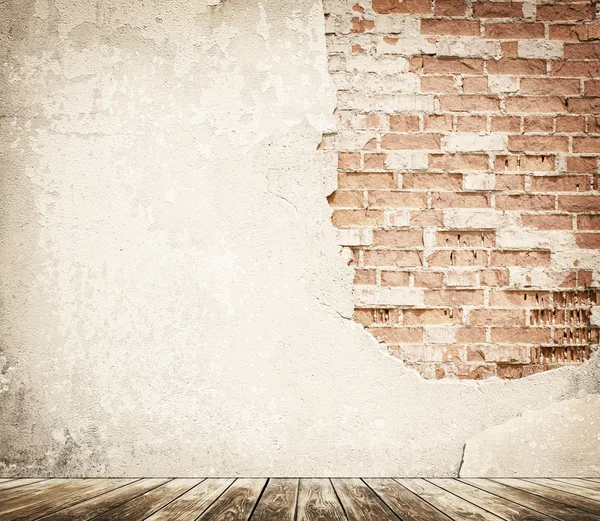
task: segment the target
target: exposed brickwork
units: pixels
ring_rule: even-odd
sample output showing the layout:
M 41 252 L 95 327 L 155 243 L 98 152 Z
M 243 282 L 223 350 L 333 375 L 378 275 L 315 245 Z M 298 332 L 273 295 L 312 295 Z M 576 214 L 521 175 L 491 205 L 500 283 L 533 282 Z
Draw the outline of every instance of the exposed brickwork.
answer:
M 338 152 L 339 185 L 329 199 L 342 245 L 348 248 L 355 271 L 356 307 L 355 318 L 393 353 L 427 377 L 485 378 L 491 376 L 516 378 L 569 363 L 581 363 L 598 344 L 598 273 L 600 262 L 600 201 L 598 163 L 600 152 L 600 29 L 594 2 L 500 2 L 460 0 L 324 0 L 330 72 L 338 92 L 338 134 L 325 136 L 322 147 Z

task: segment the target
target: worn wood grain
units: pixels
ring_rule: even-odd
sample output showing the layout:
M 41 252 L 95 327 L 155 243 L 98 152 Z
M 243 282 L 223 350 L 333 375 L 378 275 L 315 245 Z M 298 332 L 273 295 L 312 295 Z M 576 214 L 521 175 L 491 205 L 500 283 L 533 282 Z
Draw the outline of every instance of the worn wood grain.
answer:
M 25 478 L 21 479 L 10 480 L 0 483 L 0 499 L 5 497 L 4 491 L 11 490 L 20 487 L 37 483 L 44 481 L 49 481 L 43 478 Z
M 252 517 L 252 521 L 294 521 L 296 510 L 299 483 L 299 479 L 269 479 L 267 485 Z
M 454 519 L 467 519 L 471 521 L 499 521 L 501 518 L 433 484 L 423 479 L 398 479 L 399 483 L 420 496 L 425 500 Z
M 530 508 L 536 510 L 549 516 L 557 518 L 563 521 L 600 521 L 600 517 L 580 510 L 571 506 L 506 485 L 494 480 L 482 479 L 460 479 L 462 481 Z
M 113 490 L 44 516 L 38 521 L 70 521 L 75 519 L 84 520 L 93 518 L 141 495 L 169 481 L 168 479 L 153 479 L 149 478 L 139 480 L 126 485 L 117 489 Z
M 369 488 L 367 484 L 360 479 L 333 479 L 332 483 L 349 520 L 350 521 L 397 521 L 396 517 L 386 504 Z
M 102 514 L 93 520 L 97 521 L 138 521 L 146 518 L 199 483 L 200 479 L 173 479 L 153 489 Z
M 81 480 L 59 479 L 49 479 L 34 483 L 28 484 L 23 486 L 0 492 L 0 515 L 8 513 L 20 507 L 23 507 L 41 500 L 50 493 L 55 490 L 59 490 L 66 485 L 71 483 L 71 487 L 77 487 Z
M 545 515 L 501 497 L 471 486 L 463 482 L 453 479 L 430 479 L 427 480 L 442 488 L 508 521 L 553 521 L 553 518 Z
M 415 494 L 392 479 L 365 479 L 365 481 L 374 491 L 391 509 L 403 521 L 452 521 L 449 517 L 435 508 Z
M 249 518 L 261 494 L 266 483 L 266 479 L 238 479 L 197 519 L 200 521 L 247 521 Z
M 588 488 L 573 484 L 568 480 L 546 479 L 537 478 L 539 479 L 527 479 L 527 481 L 554 489 L 560 490 L 564 492 L 580 496 L 600 502 L 600 494 L 600 490 L 596 489 Z M 600 503 L 598 505 L 600 508 Z
M 558 478 L 553 481 L 557 481 L 567 483 L 596 491 L 600 491 L 600 483 L 593 482 L 588 479 L 580 478 Z
M 525 480 L 512 478 L 505 479 L 497 479 L 498 482 L 521 489 L 533 494 L 540 496 L 572 506 L 593 514 L 600 514 L 600 505 L 597 501 L 549 487 Z
M 346 516 L 338 499 L 330 480 L 326 479 L 301 479 L 300 484 L 298 498 L 297 521 L 347 521 Z
M 234 479 L 226 479 L 210 478 L 203 481 L 146 519 L 146 521 L 192 521 L 196 519 L 217 499 L 221 496 L 224 491 L 234 482 Z
M 127 484 L 134 480 L 128 479 L 81 479 L 79 480 L 70 480 L 56 487 L 46 490 L 46 493 L 37 496 L 33 499 L 28 497 L 24 498 L 20 503 L 13 502 L 10 510 L 0 515 L 0 521 L 23 521 L 37 518 L 60 509 L 77 503 Z

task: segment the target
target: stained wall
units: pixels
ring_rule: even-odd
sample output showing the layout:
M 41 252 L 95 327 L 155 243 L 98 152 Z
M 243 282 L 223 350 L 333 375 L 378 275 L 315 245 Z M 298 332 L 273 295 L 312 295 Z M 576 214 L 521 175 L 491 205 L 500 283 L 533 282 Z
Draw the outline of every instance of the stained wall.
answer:
M 490 466 L 478 453 L 486 436 L 494 436 L 493 451 L 499 462 L 511 450 L 491 428 L 506 432 L 530 413 L 547 419 L 531 435 L 547 452 L 531 454 L 531 475 L 591 475 L 600 468 L 600 451 L 592 445 L 581 459 L 581 439 L 597 439 L 599 368 L 596 354 L 587 362 L 510 382 L 491 377 L 483 382 L 427 381 L 388 352 L 363 326 L 354 321 L 353 272 L 332 223 L 327 196 L 336 189 L 337 150 L 318 149 L 325 135 L 336 134 L 336 90 L 328 73 L 323 5 L 315 0 L 149 3 L 27 0 L 2 3 L 2 75 L 0 249 L 1 309 L 0 474 L 7 476 L 223 476 L 484 475 L 520 473 L 521 467 Z M 574 436 L 562 437 L 563 424 Z

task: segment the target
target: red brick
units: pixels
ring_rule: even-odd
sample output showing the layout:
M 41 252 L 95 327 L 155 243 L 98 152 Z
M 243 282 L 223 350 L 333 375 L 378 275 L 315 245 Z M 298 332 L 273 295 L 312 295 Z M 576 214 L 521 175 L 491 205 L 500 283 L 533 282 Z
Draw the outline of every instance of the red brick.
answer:
M 365 153 L 364 158 L 364 170 L 381 170 L 386 168 L 385 163 L 387 156 L 386 154 L 376 153 Z
M 392 115 L 390 118 L 390 130 L 400 132 L 415 132 L 419 131 L 419 120 L 418 116 L 414 116 Z
M 489 2 L 481 2 L 473 3 L 473 15 L 478 18 L 518 18 L 523 16 L 523 7 L 521 2 Z
M 372 5 L 374 12 L 381 14 L 427 14 L 431 13 L 431 0 L 372 0 Z
M 408 247 L 423 247 L 423 235 L 422 231 L 406 230 L 375 230 L 373 233 L 373 246 L 384 246 L 399 247 L 403 248 Z
M 443 281 L 443 273 L 427 271 L 414 272 L 414 286 L 417 287 L 437 288 L 441 288 Z
M 497 174 L 495 177 L 495 185 L 494 190 L 499 191 L 515 191 L 524 190 L 525 182 L 525 176 L 521 175 L 504 174 Z
M 339 227 L 352 226 L 382 226 L 384 223 L 384 215 L 383 211 L 373 210 L 334 210 L 332 217 L 332 221 L 334 225 Z
M 518 58 L 518 42 L 514 41 L 505 41 L 501 43 L 501 57 L 506 58 Z
M 600 114 L 600 97 L 592 97 L 588 98 L 568 98 L 567 104 L 568 112 L 574 113 L 585 114 Z
M 535 215 L 531 214 L 524 214 L 521 218 L 524 226 L 531 228 L 542 230 L 569 230 L 573 228 L 572 218 L 570 215 L 540 214 Z
M 487 23 L 485 26 L 485 38 L 498 39 L 518 40 L 527 39 L 543 39 L 545 34 L 544 31 L 544 25 L 539 23 Z
M 420 79 L 420 86 L 422 92 L 457 92 L 458 90 L 455 84 L 453 77 L 449 76 L 422 76 Z
M 438 325 L 460 324 L 462 319 L 462 311 L 459 309 L 437 309 L 405 309 L 403 312 L 404 325 L 430 325 L 434 324 Z
M 600 137 L 592 137 L 588 136 L 586 137 L 573 137 L 573 152 L 578 153 L 600 153 Z
M 600 249 L 600 233 L 577 233 L 575 235 L 576 243 L 579 248 L 586 249 Z
M 506 343 L 525 344 L 530 344 L 549 343 L 551 340 L 551 329 L 542 327 L 507 327 L 505 328 L 492 328 L 491 333 L 492 342 L 497 343 L 508 342 Z
M 546 152 L 568 152 L 568 137 L 564 136 L 530 135 L 517 135 L 515 136 L 509 136 L 508 150 L 512 152 L 523 152 L 527 151 Z
M 436 150 L 440 148 L 441 136 L 436 134 L 385 134 L 381 140 L 381 148 L 388 150 Z
M 447 170 L 451 171 L 464 170 L 488 170 L 488 156 L 483 154 L 429 154 L 429 168 L 436 170 Z
M 355 268 L 354 277 L 354 281 L 353 279 L 354 284 L 363 285 L 374 285 L 377 283 L 376 276 L 376 270 L 361 269 Z
M 509 309 L 505 310 L 497 309 L 474 309 L 469 312 L 467 322 L 471 325 L 484 325 L 488 326 L 511 325 L 525 325 L 525 314 L 524 310 L 517 310 Z
M 452 131 L 452 115 L 425 115 L 424 120 L 424 129 L 427 131 Z
M 520 118 L 516 116 L 493 116 L 491 120 L 491 132 L 520 132 Z
M 555 168 L 555 160 L 554 156 L 542 155 L 521 155 L 519 156 L 496 156 L 494 164 L 494 168 L 497 170 L 512 171 L 553 171 Z
M 585 78 L 600 77 L 600 62 L 596 61 L 566 61 L 560 60 L 560 61 L 551 61 L 551 76 L 556 77 L 581 77 Z
M 381 286 L 408 286 L 410 281 L 410 275 L 408 272 L 394 271 L 381 271 Z
M 560 176 L 546 176 L 540 177 L 536 176 L 531 179 L 531 190 L 535 192 L 553 192 L 570 191 L 574 192 L 579 191 L 583 192 L 591 190 L 591 176 Z
M 380 342 L 395 344 L 410 343 L 421 343 L 423 338 L 422 335 L 422 328 L 391 327 L 374 327 L 369 328 L 369 332 Z
M 435 0 L 434 14 L 437 16 L 446 16 L 450 17 L 455 16 L 466 16 L 466 0 Z
M 587 4 L 574 4 L 570 5 L 538 5 L 537 7 L 536 16 L 537 20 L 557 21 L 570 20 L 590 20 L 594 18 L 595 14 L 594 6 Z
M 338 186 L 343 189 L 358 188 L 397 188 L 397 183 L 392 172 L 347 172 L 347 173 L 338 173 Z
M 491 247 L 495 245 L 495 240 L 496 232 L 487 230 L 454 230 L 450 231 L 438 231 L 436 235 L 436 246 L 478 247 Z
M 457 124 L 457 131 L 462 132 L 480 132 L 486 130 L 487 120 L 486 116 L 459 116 Z
M 578 172 L 595 173 L 598 171 L 597 160 L 595 157 L 567 157 L 566 164 L 567 172 Z
M 463 78 L 463 93 L 486 93 L 489 91 L 488 84 L 488 78 L 485 76 L 467 76 Z
M 482 290 L 443 290 L 426 290 L 424 298 L 426 305 L 437 306 L 446 306 L 450 305 L 455 306 L 482 306 L 484 299 L 484 295 Z
M 424 74 L 481 74 L 483 71 L 483 60 L 476 58 L 452 58 L 424 57 L 422 64 Z
M 520 84 L 520 92 L 526 94 L 540 94 L 544 95 L 553 94 L 580 94 L 580 81 L 576 79 L 539 78 L 522 78 Z
M 585 118 L 581 116 L 557 116 L 556 121 L 556 132 L 585 132 Z
M 422 262 L 421 252 L 408 250 L 365 250 L 364 255 L 364 262 L 366 266 L 394 266 L 398 267 L 421 266 Z
M 484 208 L 489 207 L 489 196 L 481 193 L 465 192 L 438 192 L 431 195 L 431 204 L 432 208 Z
M 414 227 L 422 227 L 443 226 L 443 213 L 441 210 L 422 209 L 410 212 L 410 225 Z
M 600 215 L 577 215 L 577 228 L 580 230 L 600 230 Z
M 426 207 L 426 193 L 416 193 L 406 192 L 381 190 L 383 191 L 368 191 L 368 203 L 370 207 L 389 208 L 422 208 Z
M 500 250 L 491 252 L 491 264 L 494 266 L 514 266 L 529 267 L 548 266 L 550 262 L 550 251 L 546 250 Z
M 475 20 L 443 20 L 423 19 L 421 22 L 421 34 L 442 35 L 473 36 L 479 36 L 480 32 L 479 26 L 479 22 Z
M 600 196 L 590 195 L 562 195 L 558 197 L 558 206 L 559 210 L 575 212 L 600 212 Z
M 457 266 L 465 267 L 470 266 L 488 266 L 488 255 L 486 250 L 437 250 L 427 256 L 428 266 L 444 267 Z
M 584 91 L 586 96 L 600 96 L 600 80 L 587 80 L 589 81 L 585 81 L 584 87 Z
M 552 132 L 554 125 L 554 120 L 553 116 L 528 116 L 524 118 L 523 124 L 523 128 L 525 133 L 532 132 Z
M 504 58 L 497 59 L 499 60 L 491 59 L 487 60 L 487 70 L 489 74 L 496 75 L 544 75 L 546 72 L 546 64 L 544 60 L 534 59 Z
M 490 305 L 503 307 L 508 306 L 514 306 L 526 308 L 544 308 L 548 307 L 550 302 L 548 291 L 539 291 L 507 290 L 509 291 L 500 290 L 490 292 Z
M 554 196 L 546 195 L 533 195 L 525 194 L 517 195 L 496 195 L 496 208 L 502 210 L 554 210 Z
M 338 155 L 338 168 L 343 169 L 360 169 L 360 153 L 353 153 L 339 152 Z
M 402 178 L 403 188 L 406 189 L 431 189 L 454 190 L 460 190 L 462 187 L 462 182 L 463 176 L 460 174 L 423 173 L 416 173 L 414 174 L 403 174 Z
M 487 95 L 442 95 L 440 98 L 440 105 L 442 110 L 470 112 L 474 112 L 499 111 L 499 100 L 497 96 Z
M 358 208 L 363 208 L 363 191 L 335 190 L 328 198 L 329 204 L 333 207 Z
M 592 39 L 597 39 L 600 33 L 600 29 L 597 24 L 570 24 L 558 25 L 549 25 L 549 39 L 553 40 L 576 41 L 584 41 Z
M 561 112 L 565 112 L 565 102 L 561 97 L 555 96 L 549 96 L 545 97 L 539 96 L 515 96 L 505 98 L 505 108 L 507 112 L 531 112 L 542 113 L 546 112 L 550 113 Z M 525 79 L 520 80 L 525 82 Z
M 564 55 L 565 59 L 596 59 L 600 58 L 600 43 L 568 43 L 564 45 Z

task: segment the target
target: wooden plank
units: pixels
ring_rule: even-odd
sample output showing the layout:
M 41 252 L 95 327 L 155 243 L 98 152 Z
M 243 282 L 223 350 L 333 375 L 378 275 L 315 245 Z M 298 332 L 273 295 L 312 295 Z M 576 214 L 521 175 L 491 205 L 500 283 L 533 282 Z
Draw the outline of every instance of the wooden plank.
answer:
M 572 483 L 578 481 L 576 480 L 547 479 L 526 479 L 528 481 L 559 490 L 569 493 L 581 496 L 600 502 L 600 489 L 596 489 L 588 488 Z
M 4 491 L 15 489 L 15 488 L 42 482 L 43 481 L 49 481 L 44 478 L 25 478 L 23 479 L 17 479 L 4 482 L 0 484 L 0 500 L 7 496 L 5 496 Z
M 467 519 L 470 521 L 499 521 L 501 518 L 463 499 L 458 497 L 423 479 L 398 479 L 397 481 L 432 505 L 445 513 L 450 517 L 457 520 Z
M 395 513 L 398 517 L 404 521 L 453 521 L 449 517 L 432 506 L 421 498 L 392 479 L 365 479 L 365 481 L 374 491 Z
M 205 480 L 149 517 L 144 521 L 193 521 L 207 509 L 234 481 L 234 479 L 225 479 L 211 478 Z
M 49 494 L 54 490 L 59 490 L 70 482 L 77 481 L 66 479 L 48 479 L 36 483 L 32 483 L 5 491 L 0 494 L 0 514 L 5 514 L 19 508 L 43 499 L 45 495 Z
M 600 491 L 600 482 L 595 482 L 587 478 L 554 478 L 554 480 L 561 482 L 567 483 L 585 488 L 596 491 Z
M 17 479 L 15 478 L 0 478 L 0 483 L 2 483 L 13 480 Z
M 326 479 L 300 479 L 297 514 L 297 521 L 347 521 L 347 518 L 338 499 L 330 480 Z
M 597 501 L 559 490 L 521 479 L 509 478 L 504 479 L 497 479 L 495 480 L 506 485 L 521 489 L 533 494 L 540 496 L 572 506 L 593 514 L 600 514 L 600 505 Z
M 508 500 L 454 479 L 429 479 L 429 481 L 446 490 L 508 521 L 520 521 L 524 520 L 533 521 L 551 521 L 555 519 Z
M 247 521 L 252 513 L 266 484 L 266 479 L 244 479 L 236 479 L 234 482 L 202 515 L 198 517 L 198 521 Z
M 294 521 L 296 510 L 299 487 L 299 479 L 270 479 L 252 516 L 252 521 Z
M 397 521 L 396 517 L 393 513 L 369 487 L 361 479 L 333 479 L 332 483 L 342 505 L 345 511 L 349 521 Z
M 173 479 L 117 507 L 105 512 L 93 520 L 95 521 L 138 521 L 146 518 L 199 483 L 199 479 Z
M 169 481 L 169 479 L 142 479 L 111 491 L 52 513 L 40 519 L 39 521 L 71 521 L 75 519 L 90 519 L 137 497 Z
M 462 479 L 460 480 L 478 488 L 479 488 L 500 496 L 547 515 L 553 517 L 566 521 L 600 521 L 600 517 L 582 511 L 571 506 L 536 495 L 530 493 L 489 479 Z
M 0 521 L 22 521 L 37 518 L 55 511 L 114 489 L 134 481 L 130 479 L 80 479 L 76 480 L 69 480 L 61 485 L 47 490 L 44 494 L 35 496 L 35 499 L 25 498 L 7 508 L 5 512 L 0 517 Z

